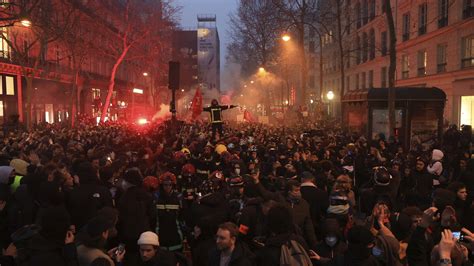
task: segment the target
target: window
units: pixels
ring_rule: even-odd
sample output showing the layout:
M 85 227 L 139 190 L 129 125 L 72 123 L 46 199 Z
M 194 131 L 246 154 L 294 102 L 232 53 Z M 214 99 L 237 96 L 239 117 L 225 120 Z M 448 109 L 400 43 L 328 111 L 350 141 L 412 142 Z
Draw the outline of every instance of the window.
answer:
M 438 73 L 445 72 L 447 63 L 446 58 L 447 45 L 446 44 L 442 44 L 437 46 L 437 71 Z
M 349 91 L 350 89 L 350 76 L 347 76 L 346 79 L 346 91 Z
M 359 88 L 359 74 L 356 74 L 355 79 L 356 90 L 360 89 Z
M 385 56 L 387 53 L 387 32 L 385 31 L 381 33 L 381 52 L 382 56 Z
M 462 39 L 462 57 L 461 66 L 462 68 L 473 67 L 474 65 L 474 35 L 471 36 L 467 37 L 466 37 Z
M 367 0 L 364 0 L 362 6 L 362 25 L 363 25 L 367 24 L 368 20 L 368 4 Z
M 355 51 L 356 53 L 356 64 L 360 64 L 361 60 L 361 40 L 359 36 L 357 36 L 356 41 L 356 45 L 355 43 L 356 47 Z
M 362 62 L 366 62 L 367 61 L 368 49 L 368 40 L 367 33 L 364 32 L 363 35 L 362 42 L 363 40 L 362 57 Z
M 362 72 L 361 77 L 361 87 L 362 89 L 366 89 L 366 73 L 364 72 Z
M 448 25 L 448 3 L 449 5 L 448 0 L 438 0 L 438 28 L 440 28 L 444 27 Z
M 0 41 L 0 58 L 9 58 L 9 54 L 10 48 L 6 40 L 4 39 L 8 39 L 8 32 L 6 27 L 0 27 L 0 32 L 3 36 Z
M 375 58 L 375 34 L 374 29 L 371 29 L 369 35 L 370 42 L 369 45 L 369 59 L 372 60 Z
M 387 86 L 387 69 L 386 67 L 382 67 L 381 70 L 381 87 L 384 88 Z
M 402 28 L 403 34 L 402 32 L 402 37 L 403 41 L 407 41 L 410 37 L 410 15 L 409 13 L 405 13 L 404 15 L 403 13 L 403 19 L 402 23 L 403 23 Z
M 369 0 L 369 19 L 370 21 L 374 19 L 375 17 L 375 0 Z
M 358 4 L 357 2 L 355 6 L 356 20 L 356 27 L 359 28 L 361 27 L 361 22 L 362 20 L 361 15 L 362 13 L 359 1 Z
M 0 101 L 0 121 L 3 121 L 4 113 L 4 105 L 3 101 Z
M 6 96 L 7 95 L 15 95 L 15 90 L 14 77 L 12 76 L 5 76 Z
M 427 23 L 427 3 L 425 3 L 420 5 L 418 10 L 419 14 L 419 20 L 418 35 L 422 35 L 426 33 Z
M 468 19 L 466 18 L 474 17 L 474 1 L 472 0 L 463 0 L 463 19 Z
M 373 70 L 370 70 L 368 76 L 368 84 L 369 88 L 373 88 Z
M 427 58 L 427 54 L 426 50 L 421 50 L 423 51 L 418 51 L 417 56 L 417 57 L 418 73 L 417 71 L 418 76 L 425 76 L 426 74 Z
M 403 55 L 402 58 L 402 79 L 407 79 L 409 76 L 409 62 L 408 55 Z

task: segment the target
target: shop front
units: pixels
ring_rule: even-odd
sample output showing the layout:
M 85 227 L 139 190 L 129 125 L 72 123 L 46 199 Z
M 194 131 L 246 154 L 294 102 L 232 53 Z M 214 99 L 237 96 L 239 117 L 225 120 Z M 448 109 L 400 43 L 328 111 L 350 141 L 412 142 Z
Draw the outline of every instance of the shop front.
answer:
M 407 149 L 412 143 L 420 143 L 424 147 L 428 147 L 435 142 L 440 140 L 443 128 L 443 115 L 446 99 L 446 95 L 440 88 L 400 87 L 395 88 L 395 117 L 396 123 L 395 128 L 390 130 L 388 120 L 388 88 L 377 88 L 366 90 L 351 91 L 343 97 L 344 123 L 354 131 L 358 131 L 366 135 L 370 139 L 393 136 L 398 138 Z

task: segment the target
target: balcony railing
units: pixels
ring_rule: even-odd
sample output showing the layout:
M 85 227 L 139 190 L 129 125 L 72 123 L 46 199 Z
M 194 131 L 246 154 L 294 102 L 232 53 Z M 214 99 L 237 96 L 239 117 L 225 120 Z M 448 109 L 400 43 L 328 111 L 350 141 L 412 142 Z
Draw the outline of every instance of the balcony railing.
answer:
M 463 19 L 468 19 L 466 18 L 474 17 L 474 7 L 472 6 L 467 6 L 469 7 L 464 7 L 463 12 Z

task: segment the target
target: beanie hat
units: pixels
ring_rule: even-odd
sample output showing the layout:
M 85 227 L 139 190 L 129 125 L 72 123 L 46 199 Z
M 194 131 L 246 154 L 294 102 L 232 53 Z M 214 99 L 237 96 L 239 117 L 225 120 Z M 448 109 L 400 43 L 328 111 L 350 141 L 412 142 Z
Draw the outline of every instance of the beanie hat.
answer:
M 137 242 L 138 245 L 146 245 L 159 246 L 159 239 L 157 234 L 148 230 L 140 235 L 140 237 Z
M 442 151 L 437 149 L 434 149 L 432 152 L 432 160 L 438 161 L 443 159 L 444 155 Z
M 9 166 L 0 166 L 0 184 L 8 184 L 10 180 L 10 178 L 11 172 L 15 169 Z
M 14 168 L 17 174 L 24 176 L 27 175 L 27 168 L 29 165 L 30 164 L 25 161 L 20 159 L 14 159 L 10 162 L 10 166 Z
M 141 186 L 143 181 L 143 179 L 139 169 L 137 168 L 131 168 L 126 171 L 123 179 L 129 183 L 136 186 Z

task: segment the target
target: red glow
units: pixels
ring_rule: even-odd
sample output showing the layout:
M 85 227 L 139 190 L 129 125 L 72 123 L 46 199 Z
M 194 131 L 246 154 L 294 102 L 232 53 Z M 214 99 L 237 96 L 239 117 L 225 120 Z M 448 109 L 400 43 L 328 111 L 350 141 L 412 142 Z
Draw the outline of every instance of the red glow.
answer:
M 148 120 L 145 118 L 142 118 L 138 119 L 137 123 L 140 125 L 144 125 L 148 123 Z

